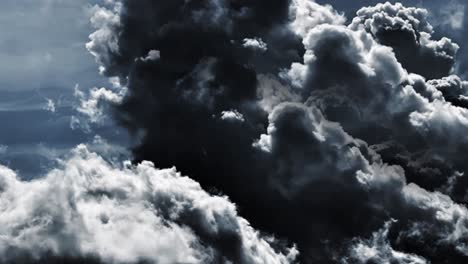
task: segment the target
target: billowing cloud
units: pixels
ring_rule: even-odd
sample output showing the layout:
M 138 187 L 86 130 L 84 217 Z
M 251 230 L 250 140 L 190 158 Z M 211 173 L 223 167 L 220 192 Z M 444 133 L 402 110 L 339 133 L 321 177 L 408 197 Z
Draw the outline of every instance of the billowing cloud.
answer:
M 448 38 L 443 38 L 439 40 L 432 40 L 433 27 L 428 23 L 428 10 L 420 8 L 406 7 L 400 3 L 392 4 L 387 2 L 371 7 L 365 7 L 360 9 L 350 25 L 351 28 L 356 29 L 361 27 L 373 35 L 378 42 L 384 45 L 391 46 L 394 50 L 399 61 L 403 64 L 405 68 L 411 72 L 420 74 L 427 78 L 438 78 L 446 76 L 451 70 L 455 62 L 455 56 L 459 47 Z
M 303 0 L 292 0 L 289 9 L 291 22 L 290 25 L 291 29 L 297 34 L 303 37 L 312 29 L 318 25 L 323 24 L 336 24 L 341 25 L 345 23 L 346 19 L 343 15 L 339 14 L 329 5 L 322 5 L 318 4 L 313 1 Z
M 363 142 L 348 135 L 338 123 L 327 121 L 318 109 L 295 103 L 280 104 L 270 115 L 268 131 L 253 145 L 266 153 L 266 162 L 271 169 L 268 180 L 271 186 L 287 200 L 280 202 L 276 201 L 275 208 L 288 214 L 276 216 L 279 222 L 294 222 L 292 226 L 275 227 L 278 233 L 284 232 L 287 236 L 308 246 L 301 252 L 305 262 L 324 261 L 319 254 L 335 255 L 336 259 L 347 259 L 338 253 L 342 246 L 344 251 L 347 245 L 342 242 L 356 236 L 368 235 L 379 226 L 392 219 L 396 219 L 399 223 L 393 232 L 392 243 L 396 248 L 383 244 L 378 257 L 390 260 L 403 254 L 397 253 L 398 249 L 405 250 L 408 259 L 423 259 L 427 257 L 431 260 L 442 258 L 441 252 L 451 250 L 454 261 L 460 261 L 466 258 L 467 251 L 463 245 L 466 234 L 468 211 L 464 206 L 454 203 L 449 196 L 436 192 L 429 192 L 415 184 L 406 182 L 404 170 L 398 166 L 390 166 L 382 162 L 381 157 L 373 151 Z M 300 215 L 299 219 L 288 220 L 289 215 Z M 325 250 L 328 242 L 333 249 Z M 364 250 L 361 245 L 358 250 Z
M 450 102 L 454 105 L 466 108 L 468 101 L 468 82 L 463 80 L 458 76 L 454 75 L 450 75 L 441 79 L 436 79 L 428 81 L 429 86 L 434 86 L 437 90 L 441 91 L 446 101 Z
M 344 258 L 343 263 L 367 263 L 371 262 L 380 263 L 415 264 L 427 264 L 428 262 L 423 258 L 419 256 L 396 251 L 393 249 L 388 240 L 388 232 L 392 222 L 388 221 L 383 228 L 373 233 L 371 237 L 367 239 L 355 239 L 350 247 L 350 255 Z
M 245 48 L 249 48 L 254 50 L 258 50 L 263 52 L 267 50 L 267 44 L 261 39 L 254 38 L 252 39 L 247 38 L 243 40 L 243 45 Z
M 466 127 L 467 110 L 463 108 L 464 104 L 464 83 L 459 77 L 453 76 L 427 81 L 421 76 L 409 72 L 404 63 L 400 63 L 398 56 L 391 47 L 383 46 L 367 29 L 360 27 L 346 27 L 334 25 L 320 25 L 310 31 L 303 41 L 306 49 L 303 63 L 293 63 L 285 76 L 308 103 L 318 105 L 329 119 L 339 122 L 350 134 L 364 140 L 380 153 L 385 161 L 403 166 L 409 180 L 432 190 L 442 186 L 449 177 L 466 170 L 460 154 L 465 148 L 465 136 L 461 135 Z M 401 5 L 384 4 L 376 7 L 398 8 L 405 10 Z M 423 29 L 430 30 L 430 25 L 418 25 Z M 462 200 L 465 193 L 457 193 L 458 199 Z M 458 183 L 460 192 L 465 184 Z M 403 23 L 401 19 L 395 21 Z
M 109 111 L 110 106 L 121 103 L 123 97 L 127 89 L 123 88 L 117 91 L 109 89 L 103 87 L 99 88 L 94 87 L 85 93 L 78 88 L 80 87 L 75 87 L 75 97 L 78 101 L 78 105 L 76 107 L 77 112 L 87 117 L 87 120 L 92 123 L 100 123 L 104 122 L 106 118 L 108 118 L 107 114 Z
M 147 55 L 146 57 L 142 58 L 140 58 L 144 61 L 152 60 L 156 60 L 160 58 L 160 52 L 156 50 L 150 50 Z
M 467 149 L 468 110 L 464 108 L 466 82 L 451 74 L 458 46 L 446 37 L 436 41 L 425 9 L 387 3 L 361 9 L 348 25 L 344 16 L 331 7 L 304 0 L 204 1 L 123 1 L 108 1 L 107 7 L 95 7 L 92 22 L 96 28 L 87 47 L 99 63 L 102 73 L 124 90 L 93 89 L 89 95 L 77 94 L 83 101 L 79 109 L 90 117 L 101 116 L 107 111 L 99 107 L 102 100 L 114 102 L 116 119 L 140 140 L 133 150 L 134 162 L 123 168 L 114 168 L 81 146 L 60 169 L 53 171 L 44 179 L 28 183 L 15 180 L 15 174 L 5 169 L 13 191 L 17 188 L 32 188 L 28 193 L 57 193 L 59 198 L 37 204 L 11 194 L 12 213 L 25 204 L 34 206 L 21 211 L 24 217 L 7 222 L 6 237 L 15 241 L 20 233 L 10 223 L 23 223 L 37 212 L 51 217 L 53 225 L 39 217 L 37 223 L 20 225 L 29 237 L 7 253 L 28 252 L 33 256 L 48 254 L 97 257 L 105 261 L 130 262 L 145 260 L 156 262 L 223 263 L 289 263 L 296 256 L 300 263 L 357 263 L 361 262 L 438 263 L 449 256 L 452 263 L 467 262 L 468 211 L 463 204 L 467 198 L 464 155 Z M 108 236 L 123 237 L 127 238 L 123 249 L 108 246 Z M 149 243 L 140 237 L 141 232 L 159 238 Z M 180 177 L 173 169 L 159 170 L 155 168 L 176 168 L 192 179 Z M 211 195 L 199 186 L 230 198 Z M 256 230 L 273 234 L 277 239 L 266 237 Z M 44 240 L 43 251 L 35 243 Z M 298 247 L 287 248 L 284 243 Z
M 0 257 L 1 261 L 38 260 L 48 256 L 61 257 L 93 258 L 108 263 L 136 263 L 140 261 L 149 261 L 153 263 L 223 263 L 227 261 L 238 263 L 291 263 L 297 255 L 296 249 L 283 247 L 272 237 L 265 237 L 251 227 L 246 220 L 238 216 L 236 206 L 225 197 L 208 195 L 196 182 L 179 174 L 174 168 L 162 170 L 156 169 L 152 163 L 146 162 L 134 166 L 127 163 L 121 168 L 113 167 L 96 154 L 89 152 L 85 145 L 81 145 L 74 149 L 69 158 L 58 168 L 52 171 L 44 178 L 26 182 L 19 180 L 17 174 L 4 166 L 0 167 L 1 196 L 0 203 L 1 221 Z
M 237 111 L 235 110 L 231 110 L 229 111 L 223 111 L 221 114 L 221 119 L 224 120 L 238 121 L 243 122 L 244 120 L 243 115 Z

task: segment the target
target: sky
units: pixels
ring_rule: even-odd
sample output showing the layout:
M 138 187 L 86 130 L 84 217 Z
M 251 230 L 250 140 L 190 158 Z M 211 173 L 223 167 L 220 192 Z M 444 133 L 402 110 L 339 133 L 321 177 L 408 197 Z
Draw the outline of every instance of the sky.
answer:
M 67 88 L 72 89 L 77 82 L 85 86 L 92 86 L 103 84 L 102 79 L 98 74 L 92 57 L 86 51 L 85 44 L 91 30 L 86 9 L 94 3 L 87 1 L 64 1 L 58 0 L 42 1 L 14 1 L 6 0 L 2 2 L 1 21 L 2 40 L 0 46 L 2 62 L 1 67 L 2 91 L 6 90 L 11 91 L 41 89 L 62 89 Z
M 42 0 L 27 0 L 15 1 L 6 0 L 1 2 L 0 19 L 0 29 L 2 36 L 0 42 L 0 119 L 3 125 L 0 134 L 0 144 L 4 150 L 0 155 L 0 161 L 19 171 L 24 178 L 37 177 L 48 171 L 56 159 L 78 144 L 92 140 L 98 134 L 125 142 L 125 131 L 115 132 L 115 127 L 101 127 L 94 131 L 78 128 L 72 128 L 72 118 L 80 115 L 75 109 L 79 104 L 74 95 L 76 87 L 86 90 L 107 85 L 109 80 L 99 74 L 97 65 L 85 46 L 92 29 L 89 19 L 92 6 L 98 3 L 94 1 Z
M 468 167 L 465 162 L 468 151 L 468 57 L 466 4 L 464 0 L 406 0 L 385 2 L 374 0 L 205 0 L 1 0 L 0 11 L 0 263 L 239 263 L 243 264 L 330 263 L 346 264 L 361 263 L 434 264 L 468 262 Z

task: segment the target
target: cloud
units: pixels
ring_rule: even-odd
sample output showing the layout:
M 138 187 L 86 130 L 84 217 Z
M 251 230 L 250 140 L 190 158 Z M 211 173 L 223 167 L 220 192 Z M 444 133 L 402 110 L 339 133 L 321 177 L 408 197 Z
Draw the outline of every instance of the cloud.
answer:
M 308 33 L 303 41 L 307 50 L 304 56 L 304 63 L 292 63 L 291 67 L 283 76 L 302 94 L 305 101 L 319 106 L 328 118 L 339 123 L 352 135 L 365 141 L 379 149 L 385 161 L 403 166 L 409 180 L 432 190 L 442 186 L 450 175 L 458 171 L 465 171 L 465 166 L 454 149 L 464 149 L 464 135 L 458 134 L 466 128 L 466 109 L 464 109 L 464 83 L 459 77 L 453 76 L 427 81 L 422 76 L 412 73 L 398 60 L 398 56 L 390 47 L 384 46 L 365 29 L 332 25 L 319 25 Z M 459 193 L 457 199 L 464 199 L 464 194 Z M 390 8 L 397 8 L 392 5 L 386 5 Z
M 322 5 L 318 4 L 313 1 L 303 0 L 292 0 L 289 9 L 291 22 L 290 25 L 291 29 L 297 34 L 303 37 L 312 29 L 317 26 L 321 24 L 334 24 L 341 25 L 345 23 L 346 19 L 343 14 L 339 14 L 329 5 Z
M 236 120 L 241 122 L 245 121 L 242 114 L 235 110 L 232 110 L 228 111 L 223 111 L 221 114 L 221 119 L 224 120 Z
M 53 1 L 44 0 L 32 1 L 26 0 L 20 1 L 4 0 L 2 4 L 2 9 L 0 13 L 2 20 L 1 30 L 3 36 L 0 45 L 0 90 L 5 91 L 28 91 L 46 88 L 55 88 L 68 89 L 70 84 L 78 82 L 85 86 L 95 85 L 105 82 L 96 71 L 96 66 L 91 55 L 88 55 L 84 45 L 86 36 L 91 29 L 84 7 L 90 3 L 95 3 L 101 0 Z M 21 31 L 25 34 L 17 34 Z
M 428 21 L 428 13 L 426 9 L 418 8 L 406 7 L 399 3 L 393 4 L 387 2 L 373 7 L 365 7 L 360 9 L 350 25 L 353 29 L 363 28 L 374 36 L 379 43 L 389 46 L 393 48 L 398 59 L 408 71 L 419 74 L 429 79 L 444 77 L 450 73 L 455 62 L 455 56 L 459 48 L 457 44 L 453 43 L 449 38 L 444 38 L 437 40 L 432 39 L 433 28 Z
M 343 260 L 344 263 L 367 263 L 371 262 L 382 263 L 397 263 L 402 264 L 406 263 L 417 264 L 424 264 L 428 263 L 425 259 L 419 256 L 396 251 L 393 249 L 388 240 L 388 234 L 391 223 L 389 220 L 382 229 L 373 233 L 370 239 L 355 239 L 350 247 L 350 256 Z
M 90 124 L 94 124 L 103 125 L 109 118 L 109 112 L 113 105 L 116 105 L 121 103 L 127 90 L 125 87 L 118 87 L 113 89 L 103 88 L 105 87 L 97 88 L 95 87 L 85 92 L 79 89 L 78 84 L 75 88 L 74 95 L 77 101 L 76 110 L 83 118 L 76 116 L 72 116 L 72 126 L 75 125 L 83 128 L 88 131 L 89 131 Z
M 245 38 L 243 41 L 243 46 L 246 48 L 248 48 L 261 51 L 263 52 L 267 50 L 267 45 L 262 39 L 258 39 L 254 38 L 253 39 Z
M 116 2 L 112 10 L 107 9 L 103 7 L 95 6 L 90 10 L 91 15 L 90 21 L 92 26 L 99 29 L 91 34 L 89 37 L 91 40 L 90 42 L 86 43 L 86 47 L 89 51 L 95 58 L 98 64 L 102 65 L 108 62 L 109 58 L 107 58 L 107 53 L 117 53 L 118 51 L 117 37 L 115 31 L 120 23 L 120 17 L 117 15 L 120 11 L 120 5 Z M 101 67 L 100 72 L 102 73 L 105 69 Z
M 44 109 L 53 113 L 56 111 L 56 106 L 53 100 L 51 99 L 45 99 L 47 100 L 47 104 L 44 108 Z
M 465 206 L 454 203 L 450 197 L 438 192 L 430 192 L 414 184 L 406 182 L 404 170 L 398 166 L 391 166 L 382 162 L 381 157 L 370 149 L 365 143 L 348 135 L 339 124 L 326 120 L 317 108 L 309 107 L 296 103 L 285 103 L 277 106 L 270 115 L 269 120 L 268 134 L 262 135 L 259 141 L 254 145 L 265 152 L 267 165 L 270 169 L 268 183 L 289 202 L 276 200 L 275 208 L 289 215 L 300 216 L 298 220 L 288 220 L 288 217 L 276 216 L 282 223 L 290 221 L 295 224 L 276 228 L 277 233 L 287 233 L 288 237 L 303 244 L 301 253 L 307 262 L 324 261 L 319 254 L 338 255 L 338 259 L 343 257 L 339 252 L 347 247 L 342 240 L 350 240 L 354 236 L 367 236 L 380 225 L 391 219 L 396 219 L 399 223 L 390 239 L 394 249 L 388 245 L 382 244 L 378 254 L 372 257 L 365 255 L 359 257 L 365 264 L 364 258 L 388 260 L 401 258 L 403 264 L 405 260 L 434 260 L 442 258 L 444 250 L 451 250 L 454 262 L 464 260 L 467 252 L 462 241 L 466 235 L 466 222 L 468 211 Z M 334 246 L 327 252 L 326 243 L 318 241 L 326 241 Z M 361 255 L 366 248 L 362 245 L 356 249 Z
M 467 100 L 466 96 L 468 95 L 468 83 L 460 78 L 460 77 L 455 75 L 451 75 L 440 79 L 436 79 L 428 81 L 428 85 L 434 87 L 442 93 L 446 101 L 450 102 L 454 105 L 466 108 L 467 104 Z
M 455 0 L 451 0 L 448 4 L 443 6 L 439 12 L 439 24 L 443 26 L 449 27 L 453 30 L 459 30 L 463 29 L 464 25 L 465 11 L 465 5 Z
M 160 52 L 156 50 L 150 50 L 147 55 L 146 57 L 142 58 L 140 58 L 144 61 L 151 61 L 158 60 L 160 57 Z
M 129 90 L 116 101 L 116 119 L 141 141 L 133 149 L 135 163 L 150 160 L 162 168 L 175 166 L 207 189 L 227 195 L 238 205 L 243 215 L 256 228 L 298 245 L 300 263 L 329 263 L 335 261 L 362 261 L 437 262 L 449 251 L 454 263 L 466 261 L 466 249 L 464 245 L 467 212 L 462 203 L 466 193 L 465 166 L 467 109 L 463 108 L 464 84 L 460 77 L 446 77 L 451 74 L 458 46 L 446 37 L 436 41 L 425 9 L 387 3 L 361 9 L 347 26 L 345 18 L 330 6 L 323 6 L 311 1 L 207 1 L 200 3 L 177 1 L 143 1 L 116 1 L 106 8 L 95 7 L 94 23 L 97 28 L 88 46 L 105 75 Z M 253 45 L 268 43 L 267 49 L 260 53 L 244 47 L 247 42 Z M 145 60 L 152 51 L 159 51 L 157 60 Z M 393 219 L 397 220 L 391 228 L 384 225 Z M 107 93 L 100 91 L 93 98 Z
M 225 197 L 208 195 L 196 182 L 180 175 L 175 169 L 157 170 L 151 162 L 144 162 L 135 166 L 126 163 L 122 168 L 113 168 L 98 155 L 88 151 L 84 145 L 79 145 L 71 154 L 68 160 L 43 178 L 28 182 L 20 181 L 16 173 L 5 167 L 0 167 L 0 179 L 2 183 L 0 208 L 2 212 L 0 249 L 2 261 L 14 261 L 20 258 L 40 259 L 50 254 L 54 256 L 93 257 L 107 263 L 134 263 L 145 260 L 160 263 L 199 263 L 233 261 L 239 263 L 291 263 L 298 252 L 293 248 L 273 249 L 272 245 L 276 244 L 274 238 L 261 236 L 246 220 L 238 216 L 236 207 Z

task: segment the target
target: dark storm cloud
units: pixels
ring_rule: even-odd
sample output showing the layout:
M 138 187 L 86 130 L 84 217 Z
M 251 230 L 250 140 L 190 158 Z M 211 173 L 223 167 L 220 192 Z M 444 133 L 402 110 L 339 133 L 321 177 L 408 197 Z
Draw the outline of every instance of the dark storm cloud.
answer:
M 443 37 L 449 37 L 455 42 L 461 44 L 466 42 L 468 20 L 466 14 L 466 1 L 458 0 L 438 1 L 440 0 L 406 0 L 404 1 L 389 1 L 392 3 L 401 2 L 408 7 L 417 7 L 427 9 L 428 13 L 428 18 L 434 28 L 433 39 L 439 39 Z M 329 0 L 319 0 L 316 2 L 323 4 L 331 4 L 338 10 L 345 12 L 347 16 L 351 18 L 354 17 L 356 12 L 363 7 L 370 6 L 374 6 L 383 1 L 373 0 L 357 0 L 351 1 Z M 461 45 L 459 50 L 457 53 L 457 59 L 455 65 L 455 72 L 460 75 L 466 77 L 466 62 L 467 48 L 465 45 Z
M 428 23 L 428 14 L 427 10 L 420 8 L 407 8 L 400 3 L 392 4 L 388 2 L 383 4 L 378 4 L 373 7 L 369 7 L 358 10 L 357 15 L 353 20 L 350 26 L 353 28 L 364 27 L 366 31 L 370 32 L 378 42 L 384 45 L 392 47 L 398 59 L 408 71 L 419 74 L 427 78 L 440 78 L 448 75 L 455 63 L 455 56 L 459 46 L 446 37 L 439 40 L 432 40 L 433 27 Z
M 409 74 L 404 62 L 400 64 L 398 52 L 380 45 L 381 41 L 375 36 L 364 34 L 355 23 L 361 19 L 354 19 L 351 27 L 325 25 L 316 27 L 308 32 L 303 41 L 306 48 L 304 64 L 294 63 L 286 76 L 308 100 L 308 104 L 317 105 L 323 110 L 327 118 L 339 122 L 351 134 L 367 141 L 373 149 L 380 153 L 386 162 L 402 165 L 407 173 L 408 180 L 431 190 L 438 189 L 448 190 L 449 194 L 457 201 L 463 201 L 466 196 L 465 191 L 466 179 L 461 172 L 466 171 L 463 159 L 466 148 L 466 138 L 463 133 L 466 129 L 467 110 L 451 104 L 456 101 L 458 106 L 463 99 L 463 82 L 455 76 L 427 82 L 421 76 Z M 447 250 L 442 245 L 440 250 L 430 253 L 425 249 L 422 254 L 437 263 L 443 259 L 441 252 Z M 409 239 L 402 243 L 407 244 L 405 248 L 421 254 L 418 243 Z M 386 4 L 375 8 L 380 9 L 386 5 L 389 9 L 413 10 L 397 5 Z M 384 11 L 375 16 L 389 20 Z M 412 211 L 405 216 L 415 216 L 416 212 Z M 368 25 L 380 25 L 380 23 L 368 22 Z M 456 255 L 463 259 L 464 253 Z M 387 210 L 391 213 L 391 208 L 387 206 Z M 400 23 L 406 23 L 402 20 L 396 21 Z M 367 7 L 364 11 L 373 10 Z M 431 237 L 428 232 L 424 236 Z M 432 224 L 429 228 L 435 228 Z
M 339 122 L 350 134 L 364 140 L 377 149 L 387 162 L 404 165 L 408 179 L 432 190 L 444 184 L 449 175 L 454 175 L 457 171 L 465 171 L 462 153 L 466 147 L 466 140 L 462 135 L 466 125 L 467 110 L 459 107 L 463 104 L 464 85 L 460 78 L 453 76 L 438 80 L 425 81 L 421 76 L 408 73 L 391 49 L 381 45 L 371 35 L 365 34 L 353 27 L 347 28 L 336 26 L 324 25 L 312 29 L 304 39 L 304 43 L 307 50 L 304 60 L 305 64 L 294 63 L 286 76 L 294 84 L 301 87 L 300 91 L 309 102 L 319 105 L 329 119 Z M 398 5 L 394 8 L 404 8 Z
M 347 261 L 348 241 L 363 241 L 393 218 L 398 220 L 384 244 L 388 252 L 382 259 L 400 251 L 435 260 L 448 249 L 456 259 L 464 259 L 464 249 L 457 246 L 464 236 L 457 233 L 457 225 L 465 226 L 466 209 L 440 193 L 426 191 L 413 183 L 435 190 L 455 190 L 461 178 L 453 178 L 457 162 L 451 149 L 463 141 L 458 134 L 466 124 L 467 110 L 453 106 L 440 86 L 425 80 L 446 76 L 452 69 L 457 46 L 448 39 L 432 40 L 432 27 L 427 21 L 426 10 L 387 4 L 362 9 L 348 27 L 345 18 L 330 7 L 307 1 L 232 1 L 172 2 L 124 1 L 106 9 L 97 9 L 93 19 L 98 29 L 92 36 L 88 47 L 109 77 L 116 76 L 128 90 L 116 115 L 123 124 L 143 138 L 133 151 L 137 161 L 150 159 L 159 167 L 175 166 L 206 187 L 225 194 L 238 204 L 241 212 L 256 227 L 298 244 L 301 261 L 307 263 Z M 423 233 L 424 227 L 432 227 L 433 234 Z M 416 67 L 430 62 L 438 67 Z M 404 170 L 408 171 L 411 184 L 407 184 Z M 394 39 L 407 40 L 396 47 Z M 433 247 L 421 246 L 417 241 L 423 241 Z M 453 189 L 446 187 L 450 177 Z
M 292 224 L 274 227 L 277 233 L 300 242 L 302 261 L 306 263 L 326 263 L 332 260 L 345 263 L 349 260 L 344 253 L 348 247 L 347 241 L 354 237 L 371 236 L 371 231 L 376 230 L 392 219 L 397 221 L 389 238 L 384 240 L 389 251 L 402 251 L 410 255 L 421 256 L 437 263 L 447 257 L 443 252 L 449 252 L 453 261 L 466 261 L 465 250 L 462 245 L 467 224 L 467 211 L 465 207 L 454 203 L 448 196 L 435 192 L 431 193 L 414 184 L 406 184 L 404 169 L 398 166 L 390 166 L 382 162 L 381 158 L 364 143 L 349 136 L 338 123 L 327 121 L 318 109 L 295 103 L 287 103 L 278 105 L 270 115 L 268 131 L 255 145 L 266 153 L 266 162 L 271 169 L 269 173 L 269 184 L 287 200 L 275 203 L 274 208 L 283 213 L 269 216 L 279 223 L 290 223 Z M 293 220 L 288 217 L 292 215 L 301 216 Z M 372 259 L 364 254 L 362 258 Z M 403 257 L 397 254 L 394 258 Z
M 184 173 L 188 173 L 207 186 L 216 186 L 236 190 L 245 185 L 245 177 L 240 177 L 256 167 L 251 144 L 263 130 L 267 114 L 256 104 L 257 94 L 257 70 L 261 72 L 278 71 L 284 56 L 289 57 L 288 61 L 301 59 L 303 49 L 298 38 L 282 25 L 288 18 L 288 1 L 231 1 L 177 2 L 127 1 L 116 11 L 122 15 L 103 10 L 96 13 L 95 21 L 110 21 L 92 36 L 92 41 L 88 46 L 103 64 L 106 74 L 119 76 L 129 89 L 118 116 L 128 127 L 136 132 L 143 131 L 143 143 L 135 149 L 136 160 L 146 159 L 157 160 L 157 166 L 166 167 L 176 164 Z M 261 39 L 268 47 L 265 52 L 258 52 L 244 46 L 244 39 Z M 236 111 L 244 116 L 245 122 L 228 122 L 219 116 L 226 111 Z M 160 56 L 157 60 L 143 61 L 137 58 L 145 57 L 152 50 L 158 51 Z M 223 171 L 224 177 L 214 177 L 214 171 Z M 252 177 L 256 187 L 261 181 Z M 278 36 L 292 36 L 275 41 Z M 142 11 L 155 15 L 141 16 Z M 290 53 L 286 48 L 289 42 L 292 46 Z
M 176 1 L 108 1 L 107 8 L 95 7 L 92 22 L 97 28 L 87 46 L 100 65 L 102 73 L 113 78 L 117 90 L 93 89 L 88 97 L 82 94 L 81 113 L 100 119 L 99 100 L 103 99 L 115 103 L 114 116 L 141 141 L 133 150 L 135 164 L 116 168 L 81 146 L 56 170 L 43 179 L 29 183 L 18 181 L 14 172 L 2 167 L 4 212 L 2 258 L 11 260 L 26 252 L 37 258 L 78 256 L 96 258 L 104 262 L 130 263 L 145 261 L 160 263 L 292 263 L 298 253 L 292 244 L 297 242 L 300 263 L 429 263 L 461 263 L 467 260 L 468 209 L 462 204 L 465 184 L 463 160 L 468 141 L 464 133 L 468 126 L 468 112 L 457 100 L 464 99 L 464 82 L 456 76 L 447 77 L 453 65 L 456 46 L 448 38 L 435 42 L 424 10 L 388 4 L 365 8 L 347 26 L 345 17 L 331 7 L 304 0 L 246 1 L 238 0 Z M 432 62 L 441 67 L 417 67 L 416 61 Z M 226 195 L 232 200 L 204 192 L 201 186 L 215 193 Z M 174 169 L 157 170 L 174 166 L 190 179 L 179 176 Z M 277 240 L 262 235 L 257 230 L 274 234 Z M 406 40 L 395 46 L 395 39 Z M 121 243 L 110 243 L 110 238 Z

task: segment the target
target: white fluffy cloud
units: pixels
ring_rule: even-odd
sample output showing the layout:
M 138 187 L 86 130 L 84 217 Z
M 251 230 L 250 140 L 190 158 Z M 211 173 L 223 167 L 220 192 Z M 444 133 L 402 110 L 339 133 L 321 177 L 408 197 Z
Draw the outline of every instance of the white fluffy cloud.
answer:
M 91 152 L 82 144 L 74 149 L 68 160 L 64 161 L 60 167 L 51 171 L 46 177 L 28 182 L 20 181 L 17 174 L 6 167 L 0 166 L 0 259 L 4 261 L 13 260 L 17 257 L 31 255 L 34 259 L 50 253 L 59 256 L 93 256 L 110 263 L 130 263 L 145 260 L 155 263 L 202 263 L 232 260 L 242 263 L 288 263 L 296 257 L 297 251 L 293 248 L 277 251 L 271 247 L 276 241 L 272 238 L 262 236 L 250 226 L 246 220 L 238 216 L 235 205 L 225 197 L 211 196 L 202 189 L 199 184 L 186 177 L 182 177 L 174 168 L 162 170 L 156 169 L 152 163 L 146 161 L 134 167 L 127 163 L 121 168 L 113 168 L 98 155 Z M 228 250 L 233 250 L 231 254 L 217 244 L 222 241 L 227 242 L 232 235 L 237 238 Z
M 140 59 L 143 61 L 155 61 L 159 59 L 160 57 L 160 51 L 156 50 L 150 50 L 146 56 L 146 57 Z
M 245 38 L 243 41 L 243 47 L 255 50 L 258 50 L 263 52 L 267 51 L 267 44 L 260 38 Z
M 388 221 L 383 228 L 373 233 L 371 237 L 367 239 L 358 238 L 353 241 L 350 247 L 350 256 L 344 258 L 342 262 L 345 263 L 384 263 L 407 264 L 427 264 L 428 262 L 422 257 L 412 254 L 397 251 L 393 249 L 388 240 L 388 233 L 392 223 L 391 221 Z
M 224 120 L 236 121 L 243 122 L 245 121 L 243 115 L 236 110 L 231 110 L 227 111 L 223 111 L 221 114 L 221 119 Z
M 433 40 L 433 28 L 428 19 L 428 12 L 426 9 L 413 7 L 406 7 L 399 3 L 394 4 L 388 2 L 369 7 L 364 7 L 357 11 L 357 15 L 349 26 L 353 30 L 363 29 L 370 33 L 379 43 L 390 46 L 393 48 L 399 60 L 408 70 L 422 75 L 428 78 L 438 78 L 446 76 L 452 69 L 459 46 L 450 39 L 445 37 L 438 40 Z
M 56 105 L 54 101 L 54 100 L 46 98 L 47 102 L 47 103 L 44 107 L 44 108 L 46 111 L 55 112 L 56 110 Z
M 74 129 L 79 128 L 88 133 L 91 129 L 91 125 L 105 125 L 109 120 L 110 106 L 120 104 L 127 91 L 126 87 L 122 87 L 119 82 L 115 82 L 112 89 L 103 87 L 99 88 L 95 87 L 87 91 L 80 90 L 78 86 L 75 86 L 74 96 L 76 101 L 75 108 L 79 115 L 73 116 L 71 118 L 71 128 Z
M 351 26 L 353 28 L 363 26 L 373 34 L 377 34 L 382 27 L 384 25 L 392 28 L 399 29 L 403 28 L 412 32 L 417 39 L 417 32 L 421 32 L 432 33 L 433 28 L 427 21 L 428 12 L 426 9 L 413 7 L 406 7 L 399 3 L 393 4 L 389 2 L 381 3 L 374 6 L 364 7 L 357 12 L 357 16 L 353 20 Z
M 75 96 L 80 100 L 80 104 L 77 109 L 80 113 L 84 114 L 89 117 L 90 121 L 94 123 L 100 122 L 102 118 L 104 118 L 106 111 L 99 105 L 107 103 L 112 103 L 116 104 L 121 102 L 123 96 L 122 94 L 118 94 L 108 89 L 102 87 L 100 88 L 94 88 L 90 90 L 88 96 L 78 89 L 75 90 Z
M 322 5 L 318 4 L 313 1 L 305 0 L 293 0 L 291 3 L 289 13 L 292 21 L 290 25 L 291 29 L 297 34 L 303 37 L 305 37 L 311 29 L 321 24 L 343 24 L 347 20 L 343 15 L 339 14 L 329 5 Z
M 110 60 L 107 54 L 118 53 L 119 49 L 118 44 L 118 36 L 116 32 L 120 24 L 120 20 L 121 4 L 118 2 L 108 1 L 112 8 L 101 7 L 96 5 L 89 11 L 92 15 L 90 22 L 97 30 L 89 36 L 90 40 L 86 45 L 86 47 L 91 54 L 95 57 L 96 61 L 100 67 L 100 72 L 104 73 L 106 69 L 101 65 L 105 65 Z

